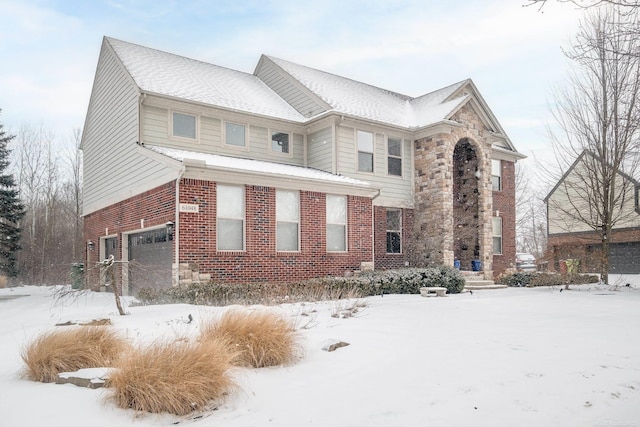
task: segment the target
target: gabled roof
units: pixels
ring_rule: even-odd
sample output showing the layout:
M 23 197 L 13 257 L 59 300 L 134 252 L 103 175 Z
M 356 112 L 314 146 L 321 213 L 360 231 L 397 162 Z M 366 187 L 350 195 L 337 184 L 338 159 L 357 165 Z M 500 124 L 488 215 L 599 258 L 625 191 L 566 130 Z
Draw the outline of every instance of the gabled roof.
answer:
M 416 98 L 270 56 L 262 56 L 253 75 L 111 38 L 105 38 L 141 92 L 175 98 L 257 115 L 303 123 L 329 113 L 334 113 L 404 128 L 410 131 L 451 120 L 454 114 L 463 106 L 470 103 L 483 120 L 488 130 L 503 137 L 511 151 L 517 152 L 472 81 L 467 79 Z M 266 67 L 275 67 L 278 71 L 275 79 L 264 71 Z M 313 111 L 300 111 L 303 106 Z
M 630 153 L 626 160 L 622 162 L 622 164 L 618 172 L 618 174 L 632 183 L 636 187 L 640 186 L 640 180 L 637 176 L 640 172 L 640 168 L 637 167 L 638 157 L 640 157 L 640 153 Z M 584 158 L 585 156 L 589 156 L 595 159 L 599 160 L 599 156 L 589 150 L 585 149 L 581 153 L 562 176 L 543 200 L 546 203 L 562 183 Z
M 222 107 L 234 110 L 299 122 L 307 120 L 254 75 L 222 67 L 142 46 L 110 38 L 105 38 L 142 92 L 155 94 Z
M 447 119 L 451 112 L 455 110 L 468 99 L 469 95 L 451 96 L 462 86 L 467 84 L 469 80 L 462 81 L 417 98 L 412 97 L 326 72 L 270 56 L 262 56 L 277 66 L 285 73 L 323 101 L 335 112 L 378 122 L 409 128 L 423 127 Z M 258 67 L 263 63 L 262 59 Z M 254 74 L 258 74 L 257 68 Z

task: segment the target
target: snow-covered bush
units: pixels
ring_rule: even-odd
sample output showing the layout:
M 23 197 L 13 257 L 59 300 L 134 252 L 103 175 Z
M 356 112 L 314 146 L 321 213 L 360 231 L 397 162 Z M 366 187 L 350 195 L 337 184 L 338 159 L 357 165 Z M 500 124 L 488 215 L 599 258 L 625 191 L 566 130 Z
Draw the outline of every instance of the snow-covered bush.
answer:
M 419 294 L 422 286 L 438 286 L 447 288 L 447 293 L 460 293 L 464 287 L 465 282 L 461 272 L 449 266 L 433 266 L 426 268 L 406 268 L 394 270 L 378 270 L 348 277 L 326 277 L 297 282 L 280 284 L 263 283 L 245 284 L 221 284 L 212 282 L 160 289 L 145 288 L 138 292 L 137 299 L 143 305 L 152 304 L 182 303 L 223 306 L 233 304 L 277 304 L 285 302 L 293 302 L 331 300 L 353 298 L 384 294 Z

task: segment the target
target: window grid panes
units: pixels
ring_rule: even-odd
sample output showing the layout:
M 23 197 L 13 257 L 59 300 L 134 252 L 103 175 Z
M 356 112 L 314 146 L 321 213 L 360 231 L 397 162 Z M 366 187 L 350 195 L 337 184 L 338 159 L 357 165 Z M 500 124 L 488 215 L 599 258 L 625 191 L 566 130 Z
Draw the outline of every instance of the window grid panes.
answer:
M 502 255 L 502 217 L 493 217 L 492 220 L 493 247 L 493 255 Z
M 230 145 L 241 147 L 245 147 L 246 143 L 246 136 L 245 127 L 246 126 L 227 122 L 225 125 L 225 144 Z
M 373 163 L 374 165 L 374 156 L 373 154 L 374 150 L 373 133 L 369 132 L 361 131 L 357 131 L 357 138 L 358 160 L 358 170 L 365 172 L 373 172 L 374 170 Z
M 396 176 L 402 176 L 402 139 L 388 138 L 388 174 Z
M 387 241 L 387 253 L 401 253 L 402 227 L 402 211 L 397 209 L 388 209 L 386 213 L 387 213 L 387 235 L 386 233 Z
M 346 251 L 347 243 L 346 244 L 347 208 L 347 200 L 346 196 L 328 195 L 326 197 L 326 222 L 327 226 L 326 235 L 326 241 L 327 251 L 331 252 Z
M 244 250 L 244 231 L 245 209 L 245 194 L 244 187 L 240 186 L 236 186 L 218 185 L 216 198 L 217 214 L 217 248 L 221 251 Z
M 188 138 L 192 139 L 196 139 L 196 117 L 192 115 L 183 114 L 174 112 L 172 116 L 173 129 L 172 131 L 173 136 Z
M 289 134 L 287 133 L 272 131 L 271 135 L 272 147 L 272 151 L 277 153 L 281 153 L 288 154 L 289 152 Z
M 277 251 L 299 251 L 299 221 L 300 217 L 299 196 L 299 191 L 294 191 L 276 190 L 276 211 L 277 233 L 276 241 L 277 243 Z
M 500 191 L 502 190 L 501 181 L 501 161 L 499 160 L 492 160 L 492 174 L 491 178 L 492 182 L 492 190 L 495 191 Z

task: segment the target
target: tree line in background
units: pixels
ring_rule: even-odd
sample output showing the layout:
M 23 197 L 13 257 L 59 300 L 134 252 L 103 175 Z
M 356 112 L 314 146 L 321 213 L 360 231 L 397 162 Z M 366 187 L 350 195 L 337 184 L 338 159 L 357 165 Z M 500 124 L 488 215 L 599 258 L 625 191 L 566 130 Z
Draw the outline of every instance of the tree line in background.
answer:
M 75 129 L 65 141 L 56 140 L 54 134 L 41 126 L 23 125 L 12 135 L 0 134 L 0 173 L 8 173 L 14 185 L 14 191 L 19 194 L 21 214 L 14 223 L 19 225 L 20 249 L 16 251 L 17 245 L 13 247 L 12 256 L 7 257 L 4 251 L 0 254 L 4 260 L 13 260 L 13 268 L 5 268 L 5 264 L 0 265 L 1 270 L 19 284 L 68 284 L 72 265 L 83 262 L 84 254 L 81 208 L 82 194 L 82 160 L 79 148 L 80 131 Z M 2 210 L 0 224 L 4 224 L 6 204 L 0 201 Z M 0 239 L 6 239 L 3 228 Z M 1 181 L 0 186 L 6 188 L 5 182 Z M 6 179 L 4 174 L 0 179 Z

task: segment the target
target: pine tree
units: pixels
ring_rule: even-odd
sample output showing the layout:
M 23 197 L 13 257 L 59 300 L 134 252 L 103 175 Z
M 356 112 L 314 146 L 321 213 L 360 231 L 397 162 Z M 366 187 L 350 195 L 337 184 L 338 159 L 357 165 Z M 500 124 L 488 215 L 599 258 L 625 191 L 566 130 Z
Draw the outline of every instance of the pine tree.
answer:
M 3 125 L 0 122 L 0 272 L 4 272 L 8 276 L 13 277 L 17 275 L 16 258 L 16 254 L 20 247 L 20 232 L 19 223 L 25 213 L 24 207 L 19 198 L 19 193 L 13 175 L 8 172 L 10 150 L 8 148 L 8 144 L 15 137 L 12 135 L 7 135 L 3 129 Z

